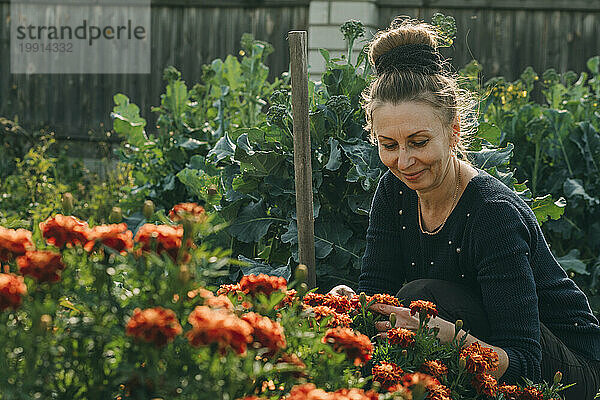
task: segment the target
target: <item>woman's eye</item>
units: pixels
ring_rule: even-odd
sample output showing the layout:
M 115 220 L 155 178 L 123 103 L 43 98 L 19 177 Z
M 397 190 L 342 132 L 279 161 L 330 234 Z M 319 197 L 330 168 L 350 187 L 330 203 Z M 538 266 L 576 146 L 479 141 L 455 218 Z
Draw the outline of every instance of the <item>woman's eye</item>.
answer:
M 396 146 L 396 144 L 385 144 L 382 146 L 386 149 L 391 150 L 395 148 Z
M 413 146 L 417 147 L 421 147 L 425 145 L 428 141 L 429 140 L 422 140 L 424 141 L 413 142 Z

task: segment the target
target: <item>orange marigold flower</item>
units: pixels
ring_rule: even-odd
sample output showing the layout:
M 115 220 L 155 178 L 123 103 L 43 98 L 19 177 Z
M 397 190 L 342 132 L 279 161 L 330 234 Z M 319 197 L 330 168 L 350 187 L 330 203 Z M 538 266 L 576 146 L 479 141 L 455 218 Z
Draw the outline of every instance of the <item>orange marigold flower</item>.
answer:
M 414 386 L 421 386 L 427 389 L 436 386 L 440 385 L 439 381 L 431 376 L 420 372 L 405 374 L 402 378 L 402 382 L 403 386 L 407 388 L 411 388 Z
M 485 373 L 479 373 L 474 376 L 471 382 L 472 386 L 476 389 L 478 393 L 491 397 L 495 396 L 498 389 L 498 385 L 495 378 L 489 374 Z
M 11 274 L 0 273 L 0 311 L 3 311 L 9 308 L 16 309 L 21 305 L 23 295 L 27 294 L 27 288 L 24 282 L 24 277 Z
M 345 352 L 348 359 L 352 360 L 356 366 L 360 365 L 370 360 L 373 352 L 373 345 L 368 337 L 349 328 L 341 327 L 337 327 L 328 330 L 322 340 L 323 343 L 328 343 L 332 345 L 335 351 L 340 352 Z
M 372 370 L 373 380 L 379 382 L 384 390 L 387 390 L 397 384 L 401 379 L 404 371 L 394 363 L 382 361 L 380 364 L 373 366 Z
M 395 296 L 387 294 L 374 294 L 374 295 L 369 298 L 368 297 L 368 302 L 374 300 L 376 304 L 377 303 L 385 304 L 399 307 L 401 304 L 399 300 Z
M 49 244 L 53 245 L 59 248 L 63 248 L 64 246 L 85 245 L 88 241 L 89 226 L 88 226 L 87 222 L 82 221 L 73 216 L 66 216 L 58 214 L 54 217 L 49 218 L 45 221 L 40 223 L 39 226 L 43 236 Z
M 297 292 L 295 289 L 291 289 L 286 292 L 286 296 L 282 299 L 280 303 L 275 306 L 274 309 L 278 310 L 289 305 L 292 305 L 295 300 L 297 296 Z
M 357 294 L 353 294 L 349 299 L 350 305 L 352 310 L 359 310 L 361 306 L 360 303 L 360 296 Z M 366 296 L 366 301 L 367 303 L 370 301 L 370 297 L 368 296 Z
M 172 310 L 159 307 L 155 307 L 142 310 L 138 308 L 135 309 L 132 316 L 126 326 L 126 334 L 147 342 L 152 343 L 158 346 L 162 346 L 174 339 L 174 337 L 182 333 L 182 328 L 177 319 L 176 315 Z
M 34 246 L 31 238 L 33 234 L 29 231 L 24 229 L 8 229 L 0 226 L 0 261 L 6 262 L 17 256 L 23 255 L 28 250 L 33 250 Z
M 415 338 L 416 334 L 412 331 L 404 328 L 395 328 L 387 330 L 387 337 L 390 344 L 394 345 L 398 345 L 405 348 L 411 346 L 415 343 Z
M 227 296 L 223 295 L 218 295 L 220 296 L 214 296 L 206 298 L 203 304 L 212 308 L 220 308 L 228 310 L 233 310 L 234 308 L 233 304 L 231 302 Z
M 315 385 L 311 383 L 308 383 L 300 385 L 294 386 L 291 390 L 286 400 L 331 400 L 331 395 L 322 389 L 317 389 Z
M 156 245 L 156 253 L 159 254 L 165 252 L 175 261 L 182 243 L 183 233 L 183 227 L 179 226 L 144 224 L 138 231 L 134 239 L 137 242 L 142 244 L 142 251 L 153 251 Z M 183 262 L 189 261 L 190 254 L 185 254 Z
M 305 306 L 306 308 L 314 313 L 314 317 L 317 322 L 319 322 L 325 318 L 330 317 L 327 323 L 327 327 L 331 328 L 339 326 L 344 327 L 350 327 L 352 320 L 347 314 L 341 314 L 336 312 L 333 308 L 325 306 L 319 306 L 311 307 Z
M 226 295 L 232 292 L 234 293 L 240 291 L 241 291 L 239 284 L 225 284 L 221 285 L 217 292 L 217 296 L 222 294 Z
M 278 322 L 274 321 L 267 317 L 262 316 L 253 312 L 250 312 L 242 315 L 241 319 L 245 321 L 251 325 L 254 331 L 253 332 L 254 341 L 260 343 L 264 347 L 270 349 L 269 355 L 274 354 L 277 350 L 285 348 L 286 344 L 286 340 L 283 328 Z
M 133 248 L 133 233 L 127 229 L 127 226 L 124 222 L 119 224 L 101 225 L 93 227 L 88 233 L 88 241 L 83 248 L 88 252 L 92 250 L 96 242 L 100 242 L 106 246 L 122 253 Z
M 196 289 L 192 290 L 187 293 L 188 298 L 192 299 L 198 295 L 204 299 L 203 304 L 212 308 L 220 308 L 233 311 L 234 307 L 228 297 L 224 295 L 220 295 L 216 296 L 209 290 L 200 287 Z
M 427 387 L 428 393 L 427 399 L 432 400 L 452 400 L 450 396 L 451 396 L 451 392 L 449 388 L 441 384 L 433 384 Z
M 321 294 L 312 292 L 308 292 L 305 296 L 303 300 L 304 303 L 311 306 L 325 306 L 333 308 L 336 312 L 341 313 L 346 313 L 350 311 L 351 307 L 350 301 L 347 297 L 330 294 Z
M 187 216 L 193 219 L 197 223 L 203 222 L 207 219 L 207 215 L 204 208 L 196 203 L 181 203 L 176 205 L 170 210 L 168 215 L 170 219 L 174 222 L 180 222 Z
M 224 353 L 227 347 L 231 347 L 237 354 L 245 354 L 246 350 L 247 344 L 252 342 L 252 336 L 253 330 L 252 326 L 229 311 L 221 309 L 213 309 L 207 306 L 197 306 L 189 315 L 188 320 L 193 328 L 186 335 L 192 346 L 196 346 L 207 345 L 213 343 L 217 343 L 222 353 Z
M 544 397 L 542 392 L 541 392 L 537 389 L 533 387 L 527 387 L 522 389 L 522 393 L 520 395 L 519 400 L 544 400 Z
M 419 300 L 411 302 L 409 307 L 411 311 L 411 315 L 415 315 L 417 313 L 426 315 L 426 317 L 430 318 L 434 318 L 438 316 L 438 312 L 435 304 L 429 301 Z
M 310 383 L 299 385 L 293 387 L 290 393 L 286 398 L 286 400 L 376 400 L 379 398 L 377 393 L 370 391 L 365 392 L 363 389 L 358 389 L 354 388 L 350 389 L 340 389 L 334 392 L 326 392 L 325 390 L 317 388 L 314 384 Z
M 287 289 L 287 282 L 285 278 L 263 274 L 256 275 L 249 275 L 243 276 L 239 283 L 240 289 L 246 294 L 255 295 L 259 293 L 263 293 L 267 296 L 271 295 L 275 291 Z
M 502 385 L 498 387 L 498 392 L 502 393 L 507 400 L 517 400 L 519 399 L 522 392 L 520 388 L 518 386 L 514 385 Z
M 362 389 L 353 388 L 349 389 L 343 388 L 332 393 L 332 400 L 378 400 L 379 396 L 376 392 L 372 391 L 368 391 L 366 392 Z
M 493 371 L 497 369 L 499 364 L 498 356 L 496 352 L 490 348 L 482 347 L 478 342 L 476 342 L 460 351 L 460 356 L 466 358 L 466 368 L 468 372 L 475 374 L 482 373 L 488 371 Z
M 40 282 L 56 282 L 60 280 L 60 271 L 65 268 L 61 258 L 61 254 L 50 251 L 27 251 L 24 255 L 17 258 L 17 264 L 22 275 L 28 275 Z
M 428 360 L 423 363 L 421 367 L 421 371 L 435 377 L 439 379 L 448 373 L 448 369 L 441 361 L 437 360 Z

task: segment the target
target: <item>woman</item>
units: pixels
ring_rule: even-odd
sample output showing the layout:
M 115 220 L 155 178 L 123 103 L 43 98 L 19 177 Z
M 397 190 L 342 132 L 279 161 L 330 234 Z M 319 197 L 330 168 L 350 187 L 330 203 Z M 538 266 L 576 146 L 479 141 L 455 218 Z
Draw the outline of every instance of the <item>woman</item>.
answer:
M 359 283 L 359 291 L 393 293 L 406 302 L 423 298 L 437 304 L 441 316 L 430 323 L 439 328 L 441 341 L 450 341 L 454 334 L 454 321 L 462 319 L 468 332 L 467 345 L 477 341 L 498 352 L 500 367 L 491 374 L 503 383 L 523 383 L 522 378 L 551 381 L 556 370 L 562 372 L 566 383 L 576 382 L 575 386 L 563 392 L 567 399 L 591 400 L 600 387 L 600 328 L 585 296 L 559 265 L 551 253 L 533 213 L 526 203 L 494 177 L 470 164 L 464 154 L 468 130 L 464 123 L 468 96 L 458 89 L 455 77 L 447 72 L 443 59 L 437 51 L 435 30 L 429 25 L 411 20 L 395 20 L 389 29 L 377 33 L 370 46 L 369 57 L 378 75 L 363 94 L 367 125 L 382 161 L 390 169 L 382 177 L 377 188 L 370 213 L 367 241 Z M 416 330 L 419 321 L 407 309 L 377 304 L 373 309 L 384 314 L 397 313 L 397 326 Z M 332 292 L 345 294 L 354 292 L 346 286 L 337 286 Z M 391 328 L 388 321 L 376 325 L 381 332 Z

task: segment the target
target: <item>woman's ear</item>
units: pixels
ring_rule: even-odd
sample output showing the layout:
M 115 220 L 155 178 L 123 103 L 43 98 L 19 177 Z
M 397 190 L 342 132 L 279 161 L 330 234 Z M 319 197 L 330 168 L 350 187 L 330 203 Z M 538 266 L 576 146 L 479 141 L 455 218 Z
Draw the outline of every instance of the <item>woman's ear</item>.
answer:
M 454 121 L 452 125 L 452 130 L 451 145 L 454 146 L 458 145 L 458 144 L 460 140 L 460 118 L 457 116 Z

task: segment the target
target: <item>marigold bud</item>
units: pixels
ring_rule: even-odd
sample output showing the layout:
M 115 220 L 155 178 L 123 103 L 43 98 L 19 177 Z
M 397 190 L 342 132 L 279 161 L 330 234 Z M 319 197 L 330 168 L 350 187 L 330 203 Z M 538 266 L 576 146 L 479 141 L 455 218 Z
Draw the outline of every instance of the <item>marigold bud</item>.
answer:
M 376 392 L 379 392 L 381 390 L 381 386 L 380 382 L 377 381 L 373 381 L 372 384 L 372 390 Z
M 466 368 L 466 358 L 464 357 L 460 357 L 459 362 L 459 367 L 462 371 L 463 370 Z
M 298 282 L 306 282 L 306 281 L 308 274 L 308 270 L 307 266 L 303 264 L 299 264 L 295 271 L 295 280 Z
M 455 328 L 457 332 L 461 330 L 463 327 L 463 321 L 460 319 L 458 319 L 455 323 Z
M 408 351 L 405 349 L 403 349 L 401 353 L 403 357 L 407 357 L 408 355 Z
M 109 222 L 114 224 L 116 223 L 120 223 L 122 220 L 122 211 L 120 207 L 113 207 L 109 216 Z
M 391 328 L 395 328 L 396 326 L 397 317 L 395 313 L 391 313 L 389 317 L 389 321 L 391 326 Z
M 180 266 L 179 271 L 178 277 L 181 282 L 185 284 L 190 281 L 191 275 L 188 267 L 185 264 Z
M 146 200 L 144 203 L 142 212 L 145 218 L 148 219 L 154 214 L 155 207 L 153 202 L 150 200 Z
M 65 214 L 71 214 L 74 204 L 74 198 L 72 194 L 68 192 L 67 192 L 63 194 L 62 199 L 62 207 Z
M 51 316 L 47 314 L 43 314 L 40 318 L 40 325 L 43 330 L 45 330 L 49 327 L 52 322 L 52 318 Z
M 367 301 L 366 294 L 363 292 L 361 292 L 359 296 L 359 301 L 360 303 L 363 308 L 366 307 Z
M 187 215 L 182 219 L 182 225 L 184 229 L 184 231 L 188 237 L 192 234 L 194 226 L 194 220 Z
M 562 379 L 562 373 L 559 371 L 557 371 L 554 376 L 553 382 L 555 383 L 553 384 L 558 384 Z
M 304 282 L 298 286 L 298 290 L 297 291 L 299 296 L 302 297 L 308 292 L 308 285 Z

